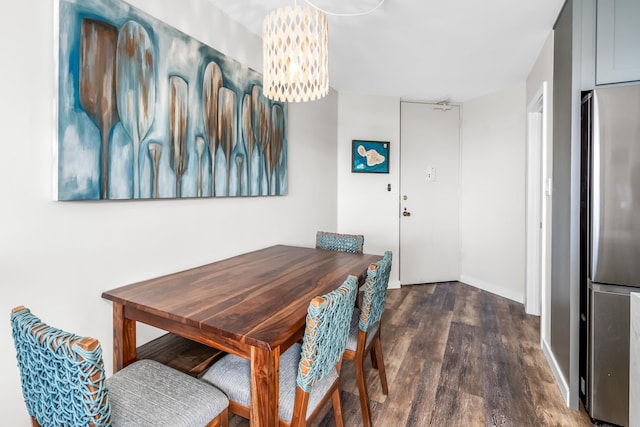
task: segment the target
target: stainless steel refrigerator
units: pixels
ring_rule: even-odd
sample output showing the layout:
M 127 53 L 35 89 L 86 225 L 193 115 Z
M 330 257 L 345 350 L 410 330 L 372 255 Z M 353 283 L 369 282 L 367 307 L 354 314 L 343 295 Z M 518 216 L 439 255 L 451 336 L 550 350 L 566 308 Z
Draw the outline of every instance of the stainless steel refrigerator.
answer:
M 640 84 L 599 89 L 584 94 L 582 108 L 582 140 L 581 261 L 581 333 L 580 392 L 587 410 L 593 419 L 617 425 L 628 426 L 629 398 L 629 292 L 640 292 Z

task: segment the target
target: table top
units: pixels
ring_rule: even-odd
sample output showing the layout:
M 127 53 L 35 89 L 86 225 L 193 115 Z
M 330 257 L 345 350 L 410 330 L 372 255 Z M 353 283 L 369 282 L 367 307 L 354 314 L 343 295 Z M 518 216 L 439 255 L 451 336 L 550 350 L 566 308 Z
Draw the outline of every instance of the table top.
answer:
M 349 274 L 357 275 L 362 282 L 369 265 L 380 260 L 382 256 L 328 251 L 311 248 L 277 245 L 176 273 L 120 287 L 103 293 L 101 297 L 128 307 L 174 322 L 179 322 L 199 329 L 204 333 L 211 333 L 237 342 L 268 349 L 281 345 L 303 329 L 308 306 L 313 297 L 324 294 L 340 286 Z

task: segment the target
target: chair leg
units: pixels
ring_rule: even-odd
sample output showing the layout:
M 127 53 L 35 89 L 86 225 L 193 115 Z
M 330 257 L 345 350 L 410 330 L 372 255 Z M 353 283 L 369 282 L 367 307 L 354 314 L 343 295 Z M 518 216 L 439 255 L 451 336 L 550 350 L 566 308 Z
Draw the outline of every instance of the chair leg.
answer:
M 374 347 L 372 346 L 370 351 L 369 353 L 371 361 L 372 367 L 372 368 L 377 370 L 378 368 Z
M 296 395 L 294 401 L 293 412 L 290 427 L 306 427 L 306 421 L 308 405 L 310 397 L 310 393 L 303 391 L 300 387 L 296 387 Z
M 228 408 L 225 408 L 220 414 L 209 423 L 205 426 L 208 427 L 228 427 L 228 418 L 229 420 Z
M 360 402 L 362 414 L 363 424 L 364 427 L 371 427 L 371 414 L 370 410 L 368 392 L 366 384 L 366 374 L 364 370 L 364 359 L 365 355 L 361 353 L 356 356 L 355 361 L 356 373 L 357 381 L 358 385 Z
M 380 377 L 382 389 L 384 395 L 388 395 L 388 386 L 382 352 L 381 347 L 381 343 L 379 333 L 374 339 L 374 343 L 372 349 L 373 349 L 372 356 L 375 352 L 375 358 L 377 361 L 378 370 Z
M 340 389 L 341 388 L 337 387 L 332 394 L 332 403 L 334 414 L 336 427 L 344 427 L 344 424 L 342 410 L 340 395 Z

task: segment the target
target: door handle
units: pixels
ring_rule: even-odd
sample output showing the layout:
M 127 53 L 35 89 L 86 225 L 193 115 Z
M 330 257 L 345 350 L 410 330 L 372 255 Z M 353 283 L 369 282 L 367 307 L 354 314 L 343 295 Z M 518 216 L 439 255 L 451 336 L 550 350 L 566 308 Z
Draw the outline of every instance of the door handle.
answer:
M 402 215 L 406 217 L 411 216 L 411 213 L 407 211 L 407 209 L 405 206 L 403 213 L 402 211 Z

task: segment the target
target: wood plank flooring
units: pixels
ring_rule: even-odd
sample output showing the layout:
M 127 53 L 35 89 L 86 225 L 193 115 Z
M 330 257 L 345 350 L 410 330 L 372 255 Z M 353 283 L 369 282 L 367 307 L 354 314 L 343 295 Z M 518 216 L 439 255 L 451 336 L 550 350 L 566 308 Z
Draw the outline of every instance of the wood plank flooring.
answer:
M 382 344 L 389 387 L 389 396 L 383 396 L 377 371 L 372 369 L 368 359 L 366 365 L 374 426 L 386 427 L 453 426 L 592 426 L 585 411 L 570 411 L 565 405 L 539 344 L 539 318 L 525 314 L 523 305 L 458 282 L 443 283 L 409 286 L 389 291 L 383 319 Z M 362 426 L 354 366 L 346 360 L 343 364 L 341 387 L 345 427 Z M 334 426 L 333 414 L 329 404 L 313 426 Z M 230 427 L 249 426 L 248 421 L 232 415 Z

